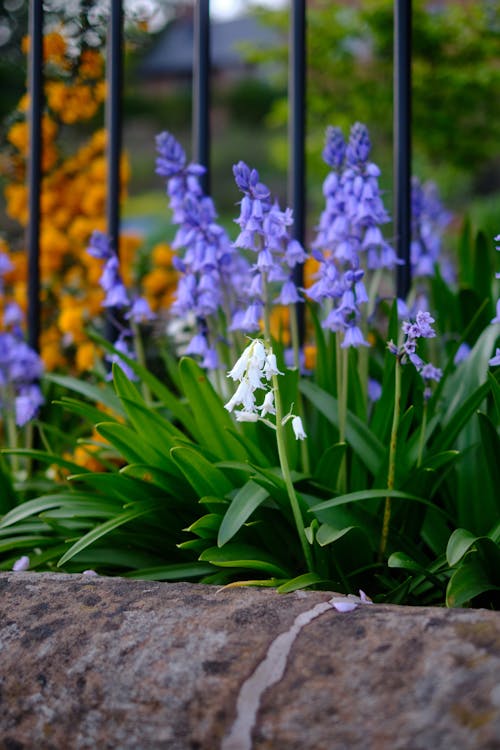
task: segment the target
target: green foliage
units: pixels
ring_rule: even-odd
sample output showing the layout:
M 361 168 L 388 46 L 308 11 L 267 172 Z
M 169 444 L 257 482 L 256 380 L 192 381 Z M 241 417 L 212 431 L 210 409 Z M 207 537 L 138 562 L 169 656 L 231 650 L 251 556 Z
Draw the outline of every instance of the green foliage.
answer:
M 412 139 L 416 171 L 426 179 L 436 178 L 436 169 L 447 170 L 448 192 L 463 197 L 472 176 L 496 155 L 500 131 L 500 101 L 497 94 L 500 83 L 500 70 L 495 63 L 500 38 L 500 10 L 492 3 L 448 3 L 437 8 L 422 0 L 416 0 L 412 7 Z M 356 120 L 367 123 L 376 142 L 385 154 L 381 160 L 384 167 L 389 164 L 392 145 L 392 107 L 394 3 L 384 0 L 353 4 L 323 0 L 308 7 L 307 22 L 308 76 L 307 128 L 311 159 L 309 172 L 314 182 L 320 165 L 316 155 L 320 152 L 324 127 L 318 128 L 318 123 L 332 123 L 345 129 Z M 269 122 L 274 124 L 286 122 L 287 105 L 284 99 L 275 106 Z M 268 14 L 267 21 L 281 28 L 286 40 L 287 12 Z M 286 66 L 286 48 L 266 52 L 264 56 Z

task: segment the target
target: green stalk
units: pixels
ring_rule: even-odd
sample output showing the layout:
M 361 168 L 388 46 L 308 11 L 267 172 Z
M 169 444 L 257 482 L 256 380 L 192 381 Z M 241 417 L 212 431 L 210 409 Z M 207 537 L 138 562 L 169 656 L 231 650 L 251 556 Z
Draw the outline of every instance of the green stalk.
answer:
M 344 443 L 346 434 L 347 409 L 348 389 L 348 348 L 341 349 L 339 342 L 339 334 L 336 334 L 337 356 L 338 404 L 339 438 L 339 442 Z M 339 469 L 338 478 L 338 489 L 341 494 L 347 492 L 347 473 L 346 454 L 344 453 Z
M 289 309 L 290 315 L 290 326 L 291 336 L 294 358 L 294 365 L 298 372 L 300 378 L 300 342 L 298 326 L 296 306 L 291 304 Z M 308 475 L 310 472 L 310 465 L 308 447 L 304 441 L 301 441 L 300 449 L 302 470 Z M 302 395 L 300 389 L 297 388 L 296 403 L 297 413 L 304 423 L 304 412 Z
M 304 523 L 298 500 L 293 483 L 289 466 L 285 442 L 284 427 L 282 423 L 283 416 L 283 412 L 277 376 L 273 374 L 272 378 L 276 415 L 276 433 L 278 452 L 282 474 L 284 479 L 294 519 L 307 567 L 310 572 L 314 572 L 314 566 L 311 547 L 306 537 L 305 532 Z
M 284 417 L 277 375 L 273 375 L 271 381 L 274 394 L 276 425 L 276 433 L 278 453 L 282 474 L 284 479 L 297 531 L 308 570 L 314 573 L 314 566 L 311 547 L 306 537 L 304 523 L 299 503 L 292 480 L 286 448 L 284 429 L 282 422 Z M 268 298 L 267 277 L 263 272 L 262 277 L 262 286 L 264 302 L 264 313 L 263 317 L 265 342 L 269 347 L 271 343 L 270 328 L 270 312 Z
M 139 327 L 135 322 L 131 322 L 131 327 L 133 335 L 134 347 L 138 363 L 146 369 L 146 359 L 141 335 Z M 141 380 L 141 386 L 142 394 L 147 405 L 150 406 L 153 400 L 150 390 L 146 383 Z
M 401 363 L 397 359 L 395 370 L 395 399 L 390 442 L 389 461 L 387 484 L 387 489 L 390 491 L 394 489 L 395 483 L 396 452 L 397 450 L 397 435 L 399 426 L 401 390 L 402 368 Z M 387 545 L 391 515 L 391 498 L 386 496 L 385 501 L 382 531 L 379 550 L 379 559 L 382 560 L 385 554 Z
M 427 417 L 428 413 L 427 406 L 427 400 L 424 400 L 422 420 L 420 433 L 419 440 L 419 444 L 417 464 L 417 468 L 421 466 L 423 457 L 423 453 L 425 442 L 425 435 L 427 424 Z

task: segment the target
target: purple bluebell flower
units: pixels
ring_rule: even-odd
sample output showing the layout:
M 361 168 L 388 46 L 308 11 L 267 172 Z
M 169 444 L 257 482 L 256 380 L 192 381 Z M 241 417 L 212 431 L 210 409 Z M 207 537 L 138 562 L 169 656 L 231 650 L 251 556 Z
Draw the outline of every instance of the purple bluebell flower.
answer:
M 470 354 L 471 348 L 466 342 L 462 342 L 458 348 L 455 354 L 454 359 L 454 364 L 457 365 L 466 360 Z
M 137 297 L 133 302 L 130 308 L 125 315 L 125 319 L 130 320 L 134 323 L 138 324 L 152 321 L 156 319 L 156 314 L 153 313 L 147 300 L 142 297 Z
M 15 421 L 18 426 L 23 426 L 35 417 L 40 407 L 45 402 L 40 387 L 35 384 L 31 384 L 20 387 L 17 395 L 15 399 Z
M 30 565 L 30 560 L 28 556 L 24 555 L 16 560 L 11 568 L 15 572 L 20 572 L 28 570 Z
M 387 343 L 388 350 L 396 356 L 399 362 L 403 365 L 410 361 L 415 367 L 424 381 L 425 386 L 424 397 L 427 400 L 430 396 L 429 386 L 431 380 L 438 382 L 442 376 L 442 371 L 431 364 L 424 361 L 417 353 L 417 345 L 418 339 L 423 338 L 427 339 L 436 337 L 436 333 L 432 326 L 435 321 L 428 311 L 418 311 L 415 321 L 407 320 L 402 323 L 402 332 L 406 335 L 403 343 L 398 347 L 392 340 Z
M 135 359 L 135 353 L 131 347 L 130 343 L 132 335 L 131 331 L 125 329 L 120 332 L 118 339 L 114 343 L 114 347 L 117 351 L 110 354 L 105 354 L 105 360 L 112 364 L 114 363 L 118 364 L 128 379 L 134 381 L 138 379 L 135 373 L 125 361 L 120 357 L 120 353 L 131 359 Z M 112 379 L 112 373 L 110 372 L 106 377 L 107 381 Z
M 101 231 L 95 230 L 91 235 L 87 249 L 88 254 L 98 259 L 107 260 L 113 256 L 113 250 L 109 239 L 107 235 Z
M 174 260 L 174 265 L 181 275 L 172 309 L 175 315 L 187 318 L 193 315 L 199 326 L 199 334 L 204 340 L 203 348 L 198 347 L 198 356 L 202 357 L 202 365 L 210 370 L 217 360 L 214 344 L 214 330 L 220 310 L 230 319 L 247 304 L 248 274 L 249 264 L 235 252 L 226 232 L 217 222 L 217 216 L 212 199 L 204 194 L 199 178 L 205 170 L 200 165 L 188 164 L 184 150 L 170 133 L 165 132 L 157 136 L 157 173 L 167 179 L 167 191 L 173 222 L 178 228 L 172 247 L 183 254 Z M 253 175 L 241 170 L 240 179 L 259 190 Z
M 263 299 L 268 283 L 281 285 L 278 296 L 273 299 L 274 303 L 286 305 L 295 304 L 302 301 L 301 293 L 293 279 L 293 271 L 297 264 L 303 263 L 307 256 L 301 244 L 290 236 L 290 228 L 293 223 L 292 211 L 288 208 L 281 210 L 277 202 L 273 202 L 269 188 L 260 181 L 258 172 L 241 161 L 232 168 L 236 184 L 243 194 L 240 204 L 240 216 L 235 220 L 241 229 L 234 243 L 234 247 L 246 249 L 256 254 L 255 262 L 252 267 L 250 280 L 246 290 L 248 297 L 246 312 L 242 314 L 241 310 L 237 310 L 231 322 L 231 329 L 250 332 L 259 330 L 260 320 L 264 307 L 270 300 Z
M 439 197 L 437 186 L 432 181 L 422 184 L 417 177 L 412 177 L 411 205 L 412 219 L 412 238 L 410 252 L 411 256 L 412 276 L 416 278 L 430 276 L 434 276 L 436 264 L 440 265 L 441 274 L 447 283 L 454 283 L 456 276 L 456 272 L 449 258 L 442 256 L 442 237 L 445 229 L 451 221 L 451 213 L 445 210 Z
M 491 358 L 489 359 L 488 364 L 491 366 L 499 366 L 500 364 L 500 348 L 497 347 L 496 350 L 495 355 Z
M 332 170 L 324 181 L 325 208 L 321 214 L 313 247 L 313 256 L 320 264 L 317 280 L 305 291 L 309 297 L 318 302 L 329 300 L 332 307 L 322 324 L 324 328 L 343 334 L 343 347 L 367 345 L 359 325 L 361 317 L 361 306 L 369 300 L 363 281 L 364 271 L 363 265 L 370 270 L 382 267 L 393 268 L 399 262 L 393 249 L 383 237 L 380 226 L 390 220 L 383 205 L 378 184 L 380 171 L 376 165 L 368 161 L 371 147 L 368 132 L 364 125 L 357 123 L 351 129 L 349 140 L 346 146 L 340 129 L 331 127 L 327 129 L 323 158 Z

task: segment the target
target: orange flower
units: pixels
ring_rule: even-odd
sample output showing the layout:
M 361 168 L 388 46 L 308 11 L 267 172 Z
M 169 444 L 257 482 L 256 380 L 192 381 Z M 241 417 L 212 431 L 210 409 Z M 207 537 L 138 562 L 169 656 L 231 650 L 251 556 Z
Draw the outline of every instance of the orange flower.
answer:
M 95 345 L 89 341 L 84 341 L 78 345 L 75 358 L 75 363 L 78 370 L 80 372 L 91 370 L 94 366 L 96 357 L 99 353 Z
M 166 243 L 157 243 L 153 248 L 151 253 L 152 263 L 154 266 L 159 265 L 164 266 L 171 267 L 173 258 L 175 253 L 171 247 Z
M 7 134 L 7 140 L 18 149 L 18 150 L 23 156 L 27 156 L 29 135 L 28 130 L 28 125 L 26 121 L 17 122 L 12 125 Z
M 85 79 L 95 79 L 99 78 L 103 75 L 104 61 L 102 55 L 96 50 L 86 49 L 81 54 L 79 64 L 79 75 Z
M 57 32 L 50 32 L 44 36 L 43 43 L 44 60 L 58 64 L 64 63 L 67 49 L 67 43 L 61 33 Z

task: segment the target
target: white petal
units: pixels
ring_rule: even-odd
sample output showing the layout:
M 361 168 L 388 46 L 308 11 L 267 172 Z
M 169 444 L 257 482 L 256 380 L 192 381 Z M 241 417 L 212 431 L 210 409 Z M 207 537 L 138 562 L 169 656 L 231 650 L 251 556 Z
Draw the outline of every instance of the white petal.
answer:
M 305 439 L 307 436 L 304 430 L 301 418 L 298 416 L 294 416 L 292 419 L 292 426 L 296 439 L 299 440 Z
M 350 600 L 346 598 L 340 598 L 333 597 L 330 601 L 333 607 L 338 611 L 343 613 L 351 611 L 357 608 L 358 604 L 356 601 Z

